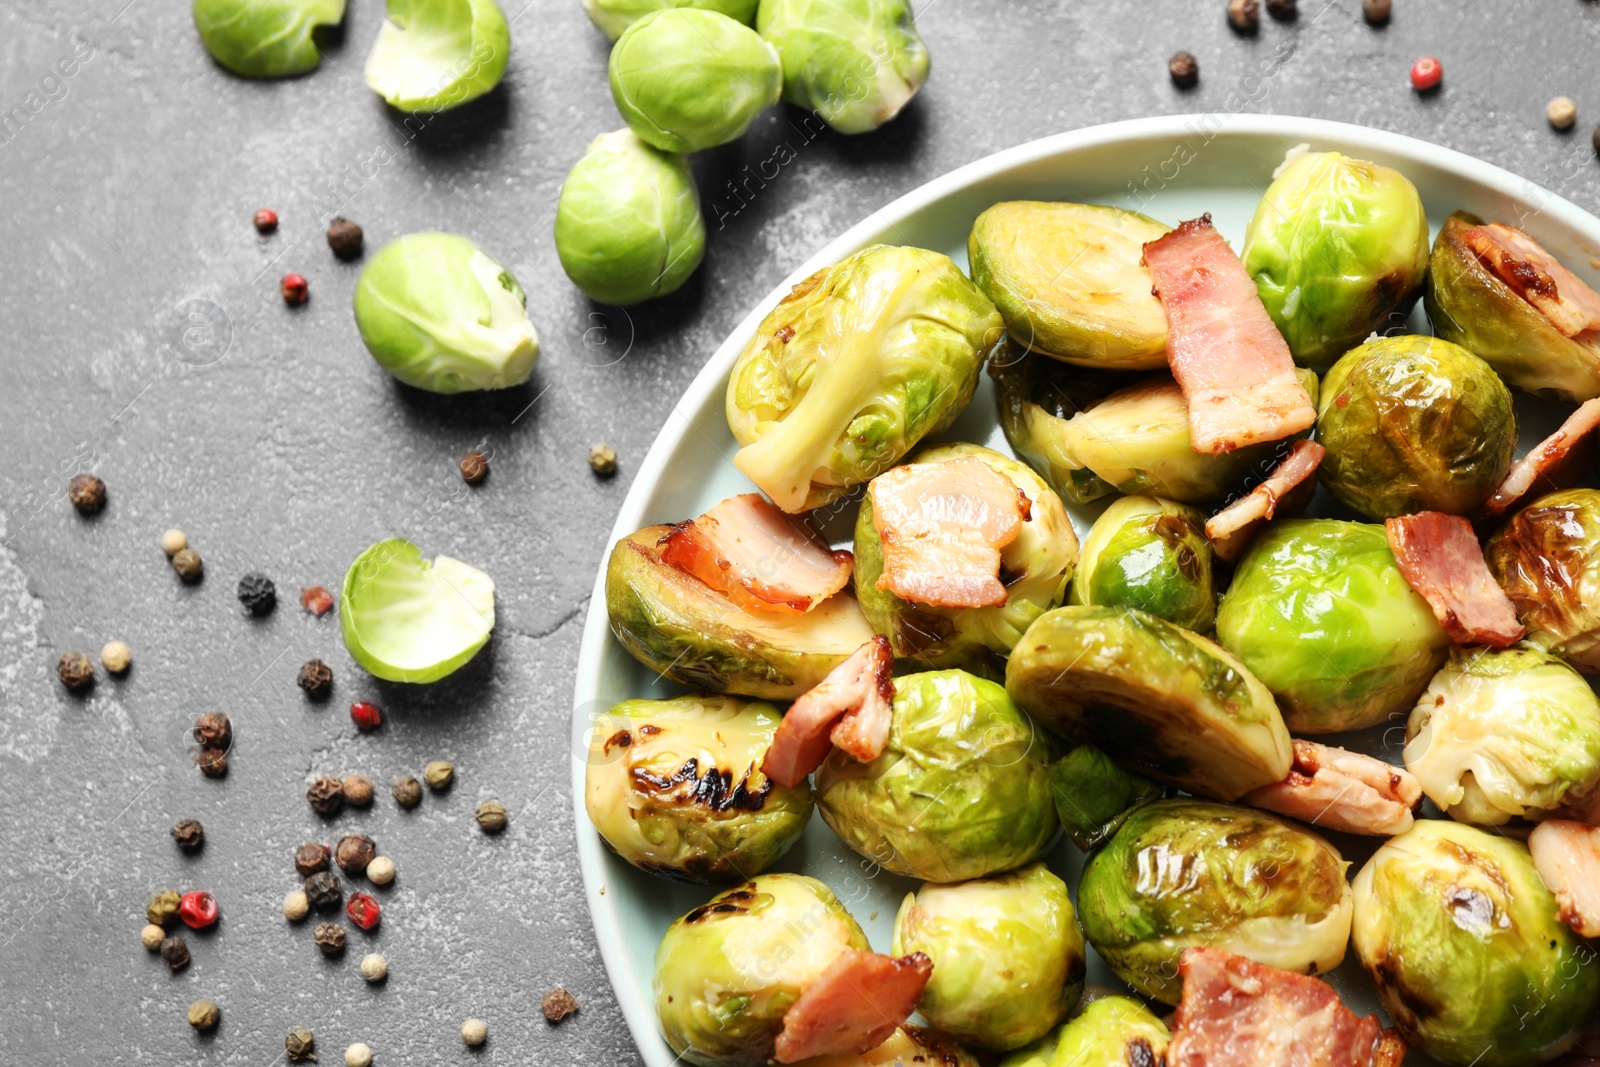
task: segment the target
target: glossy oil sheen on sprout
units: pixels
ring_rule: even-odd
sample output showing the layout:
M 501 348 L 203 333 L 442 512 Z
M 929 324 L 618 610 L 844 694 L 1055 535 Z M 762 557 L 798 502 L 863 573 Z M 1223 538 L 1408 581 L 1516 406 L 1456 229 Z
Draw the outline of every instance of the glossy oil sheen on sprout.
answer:
M 1205 515 L 1197 509 L 1172 501 L 1143 496 L 1128 496 L 1113 502 L 1095 522 L 1084 542 L 1081 560 L 1069 597 L 1073 604 L 1122 605 L 1137 608 L 1199 633 L 1213 630 L 1216 608 L 1215 554 L 1205 532 Z
M 1600 491 L 1581 488 L 1558 491 L 1538 498 L 1517 513 L 1485 545 L 1485 557 L 1492 574 L 1509 595 L 1528 631 L 1527 640 L 1566 659 L 1584 674 L 1600 673 Z

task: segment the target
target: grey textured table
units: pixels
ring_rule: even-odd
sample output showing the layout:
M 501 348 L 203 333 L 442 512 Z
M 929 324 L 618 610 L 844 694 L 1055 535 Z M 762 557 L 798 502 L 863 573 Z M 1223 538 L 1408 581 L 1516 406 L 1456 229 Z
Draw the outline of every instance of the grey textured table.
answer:
M 1397 130 L 1469 152 L 1600 210 L 1600 172 L 1588 136 L 1600 113 L 1600 6 L 1591 0 L 1401 0 L 1388 30 L 1363 25 L 1357 0 L 1302 0 L 1302 19 L 1242 40 L 1225 28 L 1222 0 L 924 0 L 917 20 L 934 56 L 932 81 L 900 120 L 873 136 L 817 138 L 751 197 L 728 189 L 790 137 L 788 109 L 773 110 L 740 142 L 695 160 L 712 238 L 705 268 L 676 298 L 625 314 L 591 306 L 562 277 L 550 236 L 562 175 L 594 134 L 619 126 L 605 82 L 606 44 L 572 0 L 515 0 L 511 70 L 493 96 L 408 133 L 363 84 L 360 66 L 382 15 L 376 0 L 353 0 L 343 40 L 316 74 L 260 84 L 227 76 L 202 51 L 183 2 L 6 0 L 0 17 L 0 591 L 0 1060 L 10 1063 L 273 1063 L 291 1026 L 313 1026 L 327 1064 L 352 1040 L 370 1043 L 382 1064 L 638 1062 L 598 957 L 578 883 L 567 783 L 571 676 L 593 576 L 629 478 L 682 389 L 745 310 L 824 241 L 905 191 L 987 153 L 1064 129 L 1146 114 L 1214 110 L 1307 114 Z M 358 266 L 336 263 L 323 243 L 323 219 L 339 211 L 365 226 L 370 249 L 402 233 L 433 227 L 472 235 L 523 280 L 545 352 L 531 385 L 502 395 L 441 398 L 398 387 L 365 356 L 348 308 Z M 312 619 L 294 601 L 301 585 L 333 586 L 362 547 L 392 533 L 483 567 L 498 583 L 498 629 L 490 647 L 455 678 L 415 690 L 374 683 L 345 654 L 334 618 Z M 398 864 L 381 929 L 334 964 L 279 915 L 294 845 L 360 829 Z M 162 885 L 215 891 L 225 918 L 214 932 L 189 937 L 194 964 L 175 977 L 137 943 L 146 897 Z M 116 638 L 133 646 L 134 671 L 79 700 L 55 682 L 55 657 Z M 353 770 L 379 782 L 378 804 L 324 824 L 302 798 L 312 776 Z M 229 777 L 208 781 L 193 767 L 184 731 L 201 710 L 230 713 L 237 733 Z M 457 762 L 456 789 L 404 814 L 387 797 L 387 782 L 439 755 Z M 183 527 L 208 564 L 204 585 L 181 586 L 157 546 L 170 525 Z M 65 482 L 76 469 L 93 469 L 109 484 L 110 507 L 86 522 L 64 500 Z M 264 621 L 245 617 L 233 586 L 250 569 L 276 578 L 281 607 Z M 312 706 L 293 684 L 298 665 L 316 655 L 335 667 L 335 699 Z M 1411 60 L 1431 51 L 1445 63 L 1444 92 L 1419 100 L 1405 82 Z M 583 1012 L 554 1029 L 538 1014 L 538 996 L 556 984 L 575 991 Z M 454 471 L 463 450 L 486 443 L 494 452 L 489 483 L 468 491 Z M 488 839 L 471 822 L 476 799 L 495 795 L 512 809 L 510 831 Z M 199 995 L 221 1002 L 224 1022 L 212 1037 L 192 1035 L 183 1008 Z M 1164 62 L 1179 47 L 1201 58 L 1201 88 L 1174 92 Z M 198 857 L 181 856 L 166 832 L 181 817 L 201 818 L 209 841 Z M 358 736 L 344 709 L 361 697 L 380 702 L 389 719 L 378 733 Z M 1558 93 L 1579 99 L 1579 130 L 1552 133 L 1542 109 Z M 367 987 L 355 965 L 370 943 L 390 958 L 388 985 Z M 596 480 L 584 455 L 600 439 L 618 447 L 620 475 Z M 310 305 L 287 310 L 276 283 L 290 269 L 310 278 Z M 469 1014 L 488 1019 L 491 1040 L 475 1061 L 456 1033 Z M 283 217 L 275 237 L 257 238 L 249 215 L 267 205 Z

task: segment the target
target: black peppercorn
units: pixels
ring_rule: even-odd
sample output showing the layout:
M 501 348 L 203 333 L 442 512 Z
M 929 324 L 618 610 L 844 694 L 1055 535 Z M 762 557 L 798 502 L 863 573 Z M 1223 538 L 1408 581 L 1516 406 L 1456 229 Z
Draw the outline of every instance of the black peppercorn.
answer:
M 392 787 L 392 794 L 397 804 L 403 809 L 412 809 L 420 803 L 422 798 L 422 784 L 414 777 L 407 774 L 396 779 Z
M 362 254 L 364 247 L 364 236 L 362 228 L 357 224 L 341 216 L 336 216 L 330 223 L 326 234 L 329 247 L 338 258 L 345 261 L 353 260 Z
M 1363 14 L 1365 19 L 1370 25 L 1377 26 L 1386 25 L 1390 20 L 1392 12 L 1392 0 L 1363 0 Z
M 326 956 L 336 956 L 344 953 L 346 942 L 346 933 L 342 926 L 331 923 L 323 923 L 316 927 L 314 933 L 314 940 L 321 952 Z
M 285 1038 L 286 1055 L 288 1060 L 298 1062 L 316 1059 L 314 1037 L 311 1030 L 304 1028 L 296 1028 L 288 1033 Z
M 181 580 L 188 584 L 198 583 L 203 577 L 204 568 L 202 558 L 191 548 L 185 548 L 176 552 L 171 559 L 171 564 Z
M 574 996 L 564 988 L 557 988 L 548 993 L 542 998 L 541 1007 L 547 1021 L 552 1024 L 558 1023 L 578 1011 L 578 1004 Z
M 226 749 L 231 746 L 231 721 L 225 714 L 218 712 L 207 712 L 198 718 L 193 730 L 193 736 L 196 742 L 206 747 Z
M 69 483 L 68 494 L 71 503 L 81 515 L 92 516 L 103 510 L 106 502 L 106 487 L 101 479 L 89 473 L 81 473 L 74 476 Z
M 184 819 L 175 824 L 171 829 L 170 833 L 180 849 L 191 853 L 201 848 L 204 842 L 204 832 L 202 824 L 198 820 Z
M 202 747 L 196 756 L 196 764 L 205 776 L 213 778 L 223 778 L 228 773 L 229 763 L 227 751 L 221 748 L 209 747 Z
M 1276 19 L 1286 22 L 1300 14 L 1300 6 L 1297 0 L 1267 0 L 1267 13 Z
M 331 693 L 333 678 L 331 668 L 319 659 L 313 659 L 304 664 L 299 672 L 297 683 L 310 699 L 317 701 L 325 700 Z
M 1181 51 L 1174 54 L 1169 61 L 1169 74 L 1174 85 L 1181 89 L 1188 89 L 1197 85 L 1199 78 L 1199 67 L 1197 59 L 1190 53 Z
M 276 604 L 275 586 L 271 579 L 259 573 L 253 572 L 246 575 L 239 580 L 237 588 L 237 597 L 251 615 L 262 616 L 271 612 Z
M 363 874 L 377 853 L 375 842 L 371 838 L 364 835 L 346 835 L 338 841 L 335 848 L 335 857 L 339 866 L 345 873 L 353 876 Z
M 1597 125 L 1594 131 L 1592 139 L 1592 143 L 1596 153 L 1600 156 L 1600 125 Z
M 308 789 L 306 795 L 308 801 L 314 810 L 323 815 L 334 815 L 341 809 L 344 800 L 342 783 L 339 779 L 329 778 L 322 778 L 313 783 Z
M 86 654 L 79 652 L 67 652 L 60 657 L 57 664 L 57 674 L 63 686 L 71 692 L 81 692 L 91 687 L 95 679 L 92 663 Z
M 329 870 L 330 852 L 326 845 L 315 843 L 307 843 L 296 848 L 294 855 L 295 870 L 303 877 L 308 878 L 314 874 Z
M 475 486 L 481 484 L 487 477 L 489 473 L 488 457 L 481 452 L 472 450 L 465 453 L 459 463 L 460 476 L 467 484 Z
M 312 875 L 306 879 L 303 888 L 309 903 L 319 911 L 329 911 L 337 908 L 342 900 L 342 890 L 338 879 L 331 871 L 323 870 Z
M 1228 21 L 1234 30 L 1247 34 L 1255 33 L 1259 29 L 1260 13 L 1259 0 L 1230 0 L 1227 9 Z
M 172 973 L 178 971 L 189 965 L 190 955 L 184 939 L 181 935 L 174 934 L 167 937 L 162 941 L 160 948 L 160 954 Z

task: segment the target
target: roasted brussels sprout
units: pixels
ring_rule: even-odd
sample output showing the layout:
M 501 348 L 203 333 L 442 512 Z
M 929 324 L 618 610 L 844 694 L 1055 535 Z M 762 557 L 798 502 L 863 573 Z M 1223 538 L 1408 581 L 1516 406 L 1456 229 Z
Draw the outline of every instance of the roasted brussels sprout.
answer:
M 1410 181 L 1394 169 L 1336 153 L 1293 152 L 1276 173 L 1249 225 L 1240 258 L 1256 282 L 1258 293 L 1300 365 L 1323 369 L 1386 323 L 1394 312 L 1404 313 L 1420 293 L 1429 260 L 1428 226 L 1420 196 Z
M 995 386 L 1000 425 L 1012 450 L 1041 476 L 1064 499 L 1087 504 L 1117 491 L 1116 487 L 1082 464 L 1067 446 L 1064 428 L 1070 418 L 1116 391 L 1136 383 L 1134 375 L 1077 367 L 1026 349 L 1009 339 L 992 357 L 987 368 Z
M 1127 771 L 1094 745 L 1078 745 L 1049 766 L 1057 812 L 1063 827 L 1079 849 L 1086 851 L 1097 846 L 1116 832 L 1134 809 L 1162 796 L 1163 788 L 1144 776 Z
M 1328 451 L 1319 468 L 1319 479 L 1337 499 L 1370 519 L 1379 520 L 1425 511 L 1470 515 L 1500 486 L 1513 463 L 1517 432 L 1510 392 L 1487 363 L 1457 345 L 1427 336 L 1399 336 L 1375 339 L 1348 352 L 1330 369 L 1323 382 L 1316 428 L 1317 439 Z
M 495 0 L 387 0 L 387 18 L 369 55 L 364 71 L 367 84 L 392 107 L 405 112 L 437 112 L 453 108 L 488 93 L 499 83 L 507 67 L 511 41 L 508 21 Z
M 895 118 L 928 77 L 929 54 L 912 21 L 912 6 L 905 0 L 761 0 L 755 27 L 777 49 L 782 60 L 784 99 L 819 116 L 839 133 L 854 134 L 870 131 Z
M 1165 368 L 1167 324 L 1162 306 L 1152 292 L 1152 278 L 1142 263 L 1142 246 L 1168 232 L 1169 227 L 1137 212 L 1107 206 L 1029 201 L 996 203 L 977 217 L 967 243 L 973 280 L 996 304 L 1012 337 L 1022 345 L 1065 362 L 1109 369 L 1148 370 Z
M 1560 656 L 1586 674 L 1600 673 L 1600 493 L 1592 489 L 1568 489 L 1542 496 L 1514 515 L 1485 545 L 1485 558 L 1493 575 L 1511 599 L 1528 631 L 1527 640 Z
M 1191 506 L 1147 496 L 1127 496 L 1112 503 L 1095 522 L 1084 542 L 1078 570 L 1068 598 L 1072 604 L 1134 607 L 1199 633 L 1209 632 L 1214 626 L 1217 599 L 1214 552 L 1205 532 L 1206 515 Z
M 192 17 L 203 44 L 217 62 L 237 74 L 252 77 L 284 77 L 311 71 L 320 63 L 321 51 L 313 39 L 321 28 L 341 23 L 346 9 L 345 0 L 193 0 Z
M 897 957 L 920 951 L 931 958 L 935 968 L 918 1007 L 931 1026 L 968 1044 L 999 1050 L 1017 1049 L 1044 1036 L 1072 1009 L 1082 992 L 1085 969 L 1084 942 L 1064 883 L 1040 863 L 1007 874 L 953 885 L 926 885 L 904 899 L 895 920 L 891 954 Z
M 866 935 L 827 886 L 812 878 L 794 874 L 766 874 L 726 891 L 672 923 L 656 951 L 654 992 L 657 1014 L 666 1040 L 675 1053 L 696 1067 L 735 1067 L 769 1060 L 785 1013 L 799 995 L 846 951 L 869 951 Z
M 1101 996 L 1083 1005 L 1066 1023 L 1036 1044 L 1002 1059 L 999 1067 L 1160 1067 L 1171 1036 L 1166 1026 L 1140 1002 L 1127 996 Z
M 1462 824 L 1424 819 L 1379 848 L 1354 879 L 1353 947 L 1395 1025 L 1411 1046 L 1451 1067 L 1525 1067 L 1552 1059 L 1571 1045 L 1600 1004 L 1600 971 L 1592 965 L 1592 955 L 1558 916 L 1557 902 L 1538 875 L 1524 844 Z
M 753 24 L 759 0 L 583 0 L 584 9 L 593 23 L 614 42 L 634 22 L 661 10 L 680 8 L 699 8 L 718 12 L 746 25 Z
M 782 716 L 773 705 L 712 696 L 690 696 L 667 700 L 632 700 L 616 705 L 596 724 L 587 755 L 585 801 L 590 819 L 612 850 L 643 870 L 690 882 L 732 884 L 759 873 L 781 857 L 802 834 L 812 811 L 809 787 L 785 788 L 769 780 L 760 768 Z
M 384 246 L 364 267 L 354 290 L 354 313 L 361 337 L 375 360 L 394 377 L 416 388 L 442 393 L 504 388 L 526 382 L 539 356 L 538 337 L 525 309 L 526 296 L 514 277 L 467 238 L 445 233 L 427 232 L 404 236 Z
M 1186 799 L 1158 801 L 1136 810 L 1106 846 L 1088 860 L 1079 887 L 1079 907 L 1086 937 L 1114 971 L 1139 993 L 1176 1005 L 1182 988 L 1176 965 L 1185 948 L 1200 944 L 1223 949 L 1272 967 L 1303 973 L 1324 973 L 1342 961 L 1350 930 L 1352 899 L 1341 854 L 1324 839 L 1285 820 L 1248 808 Z
M 901 1027 L 886 1042 L 864 1053 L 819 1057 L 804 1061 L 806 1067 L 952 1067 L 979 1067 L 979 1061 L 951 1039 L 930 1029 L 907 1025 Z
M 970 401 L 989 350 L 1003 338 L 1003 324 L 992 304 L 945 255 L 916 248 L 876 245 L 865 249 L 799 283 L 762 322 L 730 374 L 726 405 L 729 427 L 741 447 L 732 462 L 785 511 L 793 514 L 825 504 L 896 464 L 919 440 L 948 426 Z
M 400 538 L 390 538 L 372 545 L 352 563 L 344 578 L 338 605 L 342 638 L 353 659 L 372 675 L 392 682 L 427 683 L 441 679 L 465 665 L 487 642 L 495 624 L 494 583 L 486 573 L 443 554 L 428 562 L 417 546 Z
M 613 633 L 630 653 L 664 677 L 696 688 L 766 699 L 791 700 L 816 686 L 829 672 L 874 635 L 855 600 L 846 593 L 836 594 L 802 615 L 747 611 L 698 579 L 663 561 L 660 542 L 674 527 L 652 526 L 620 540 L 612 550 L 606 573 L 606 605 Z
M 1091 742 L 1119 761 L 1195 793 L 1227 800 L 1284 778 L 1293 762 L 1290 738 L 1270 692 L 1232 654 L 1210 640 L 1147 613 L 1129 607 L 1069 606 L 1046 613 L 1029 628 L 1007 664 L 1006 686 L 1013 699 L 1038 723 L 1072 740 Z
M 684 157 L 662 152 L 640 140 L 625 128 L 598 137 L 568 175 L 560 191 L 555 224 L 556 249 L 567 276 L 590 298 L 603 303 L 626 305 L 675 292 L 694 272 L 702 260 L 706 234 L 695 185 Z
M 935 464 L 965 456 L 977 456 L 1016 485 L 1031 500 L 1031 513 L 1015 540 L 1001 551 L 1001 571 L 1006 583 L 1007 602 L 997 607 L 953 608 L 912 603 L 876 586 L 883 568 L 882 547 L 874 521 L 873 493 L 870 484 L 857 517 L 854 546 L 856 587 L 863 611 L 875 629 L 889 639 L 896 655 L 929 668 L 957 668 L 996 681 L 1003 679 L 1006 657 L 1033 620 L 1062 601 L 1078 555 L 1078 541 L 1060 499 L 1033 470 L 1002 454 L 973 444 L 953 444 L 925 449 L 912 460 L 916 464 Z
M 1289 729 L 1298 734 L 1320 734 L 1370 727 L 1410 707 L 1447 655 L 1451 642 L 1424 599 L 1411 589 L 1396 565 L 1383 526 L 1326 519 L 1281 520 L 1268 526 L 1240 561 L 1217 613 L 1217 637 L 1274 693 Z
M 1052 798 L 1045 739 L 998 685 L 952 669 L 896 678 L 890 739 L 879 759 L 865 765 L 835 749 L 814 777 L 817 803 L 826 823 L 858 853 L 889 871 L 933 882 L 960 882 L 1015 868 L 1032 860 L 1052 841 L 1059 826 Z
M 1583 677 L 1567 664 L 1538 648 L 1526 645 L 1509 649 L 1457 649 L 1422 694 L 1408 721 L 1404 757 L 1407 769 L 1418 778 L 1427 796 L 1443 811 L 1461 821 L 1488 826 L 1504 824 L 1514 818 L 1536 819 L 1588 798 L 1600 783 L 1600 701 Z

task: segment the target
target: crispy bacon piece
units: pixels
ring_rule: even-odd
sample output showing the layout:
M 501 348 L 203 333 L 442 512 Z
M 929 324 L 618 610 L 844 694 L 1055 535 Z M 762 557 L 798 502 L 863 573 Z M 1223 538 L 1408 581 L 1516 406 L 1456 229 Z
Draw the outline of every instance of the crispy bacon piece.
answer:
M 1000 580 L 1001 550 L 1013 542 L 1031 515 L 1031 499 L 1009 479 L 976 456 L 964 456 L 939 462 L 899 466 L 872 480 L 873 520 L 883 546 L 883 571 L 876 587 L 918 604 L 960 608 L 1004 605 L 1008 593 Z
M 866 951 L 848 951 L 806 989 L 784 1014 L 782 1030 L 776 1039 L 774 1060 L 779 1063 L 794 1063 L 811 1057 L 865 1052 L 887 1040 L 913 1012 L 934 969 L 930 957 L 918 952 L 898 959 Z
M 1205 531 L 1219 557 L 1230 563 L 1236 562 L 1242 555 L 1259 527 L 1272 519 L 1281 506 L 1288 512 L 1307 506 L 1316 486 L 1314 476 L 1327 451 L 1321 444 L 1301 439 L 1292 445 L 1287 455 L 1266 479 L 1248 494 L 1217 513 L 1206 524 Z
M 1163 305 L 1169 327 L 1168 361 L 1187 402 L 1193 449 L 1198 453 L 1221 454 L 1246 445 L 1285 438 L 1313 425 L 1315 415 L 1310 398 L 1296 375 L 1290 350 L 1261 302 L 1254 281 L 1206 215 L 1186 223 L 1144 247 L 1144 262 L 1154 277 L 1154 292 Z
M 695 520 L 678 523 L 661 542 L 664 560 L 725 594 L 739 606 L 752 611 L 804 613 L 845 587 L 851 575 L 853 556 L 849 551 L 834 550 L 760 494 L 750 493 L 726 499 Z
M 1499 488 L 1480 509 L 1474 519 L 1480 527 L 1491 526 L 1518 507 L 1531 494 L 1570 486 L 1576 483 L 1592 457 L 1592 435 L 1600 425 L 1600 397 L 1585 402 L 1552 434 L 1514 465 Z
M 1375 1016 L 1359 1017 L 1343 1005 L 1332 987 L 1317 979 L 1257 964 L 1241 956 L 1212 948 L 1196 947 L 1184 951 L 1178 968 L 1183 981 L 1182 999 L 1173 1020 L 1173 1037 L 1166 1054 L 1166 1067 L 1241 1067 L 1246 1064 L 1276 1067 L 1371 1067 L 1399 1061 L 1393 1058 L 1398 1037 L 1386 1035 Z
M 1413 825 L 1413 810 L 1423 795 L 1419 781 L 1409 772 L 1369 756 L 1296 738 L 1293 742 L 1294 757 L 1291 771 L 1285 781 L 1256 789 L 1242 798 L 1242 802 L 1325 828 L 1364 835 L 1389 837 L 1403 832 Z
M 888 742 L 891 720 L 893 652 L 889 641 L 880 635 L 865 643 L 814 687 L 796 700 L 786 712 L 763 759 L 762 773 L 783 787 L 797 786 L 822 764 L 835 745 L 863 763 L 877 759 Z
M 1540 877 L 1556 897 L 1560 910 L 1560 918 L 1582 936 L 1588 938 L 1600 937 L 1600 828 L 1580 822 L 1551 818 L 1538 824 L 1529 837 L 1528 846 Z
M 1600 294 L 1586 284 L 1524 232 L 1499 222 L 1470 228 L 1461 237 L 1463 244 L 1491 271 L 1543 315 L 1556 329 L 1569 338 L 1600 332 Z
M 1501 649 L 1520 641 L 1526 630 L 1518 621 L 1515 606 L 1490 573 L 1471 523 L 1463 518 L 1436 512 L 1424 512 L 1385 521 L 1388 540 L 1399 570 L 1413 589 L 1427 601 L 1439 622 L 1457 644 L 1487 644 Z

